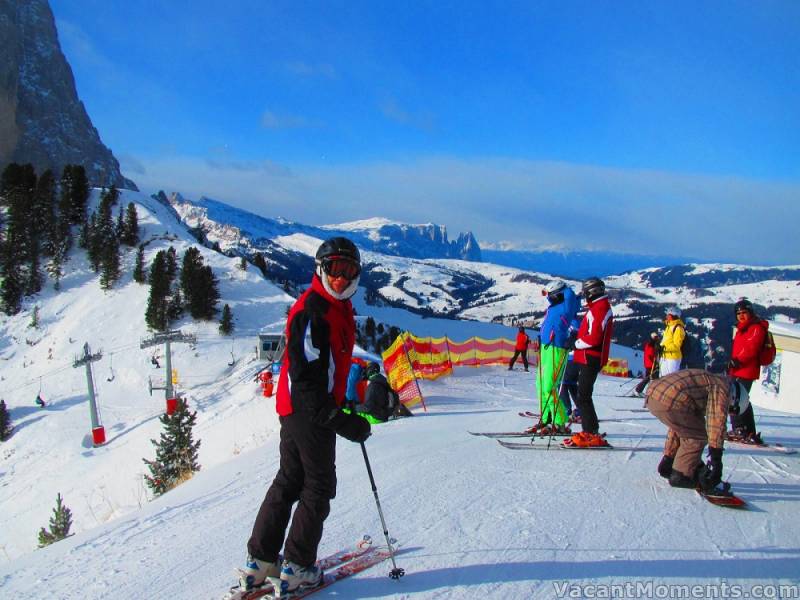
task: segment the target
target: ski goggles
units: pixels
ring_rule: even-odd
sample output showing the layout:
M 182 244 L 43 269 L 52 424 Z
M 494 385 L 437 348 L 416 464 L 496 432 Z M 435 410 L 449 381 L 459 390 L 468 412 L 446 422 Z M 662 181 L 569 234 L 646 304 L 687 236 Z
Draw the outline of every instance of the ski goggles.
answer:
M 351 281 L 358 277 L 361 271 L 361 265 L 348 258 L 334 256 L 322 259 L 321 264 L 323 272 L 329 276 L 335 278 L 341 277 Z

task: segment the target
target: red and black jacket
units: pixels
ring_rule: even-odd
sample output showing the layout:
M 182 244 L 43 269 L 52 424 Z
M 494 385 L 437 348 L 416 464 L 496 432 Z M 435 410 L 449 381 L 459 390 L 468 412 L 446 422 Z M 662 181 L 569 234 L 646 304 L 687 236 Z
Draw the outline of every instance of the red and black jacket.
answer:
M 580 325 L 576 342 L 573 361 L 579 364 L 587 364 L 587 355 L 599 358 L 601 369 L 608 360 L 611 338 L 613 331 L 613 314 L 608 297 L 604 295 L 592 301 L 587 302 L 588 309 Z
M 281 417 L 298 412 L 308 413 L 311 418 L 317 415 L 323 408 L 327 410 L 344 403 L 347 381 L 355 338 L 355 325 L 351 300 L 340 301 L 334 298 L 325 290 L 318 276 L 314 274 L 311 287 L 300 296 L 289 311 L 286 328 L 286 350 L 279 377 L 276 398 L 276 410 Z

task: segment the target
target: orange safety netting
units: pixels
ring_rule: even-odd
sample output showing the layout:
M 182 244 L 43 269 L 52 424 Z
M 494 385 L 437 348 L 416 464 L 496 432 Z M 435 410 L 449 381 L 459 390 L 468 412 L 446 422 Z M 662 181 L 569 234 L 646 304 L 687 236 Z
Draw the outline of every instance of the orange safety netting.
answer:
M 626 359 L 611 359 L 611 357 L 601 371 L 603 374 L 618 377 L 629 377 L 629 366 Z
M 390 385 L 398 394 L 401 402 L 409 408 L 422 402 L 424 408 L 424 401 L 411 365 L 405 350 L 403 337 L 401 334 L 395 341 L 382 355 L 385 372 Z

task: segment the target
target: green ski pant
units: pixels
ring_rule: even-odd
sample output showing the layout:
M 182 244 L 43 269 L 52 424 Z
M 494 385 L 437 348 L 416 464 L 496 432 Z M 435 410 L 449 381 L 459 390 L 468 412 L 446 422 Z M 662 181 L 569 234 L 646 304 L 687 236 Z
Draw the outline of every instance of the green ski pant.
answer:
M 540 406 L 541 422 L 547 424 L 551 423 L 559 427 L 565 426 L 567 420 L 566 411 L 559 397 L 559 388 L 565 371 L 567 350 L 551 344 L 541 345 L 540 354 L 540 361 L 536 380 Z

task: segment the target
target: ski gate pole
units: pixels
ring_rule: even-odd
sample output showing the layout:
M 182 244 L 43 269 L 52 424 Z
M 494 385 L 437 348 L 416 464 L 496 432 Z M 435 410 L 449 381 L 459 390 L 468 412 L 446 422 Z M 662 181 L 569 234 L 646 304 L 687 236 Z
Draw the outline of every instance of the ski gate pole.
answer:
M 365 443 L 361 442 L 361 448 L 376 504 L 377 508 L 383 528 L 383 532 L 387 543 L 393 567 L 388 576 L 393 579 L 398 579 L 405 574 L 404 569 L 398 568 L 395 561 L 394 552 L 391 541 L 388 534 L 388 531 L 380 503 L 375 482 L 366 450 Z

